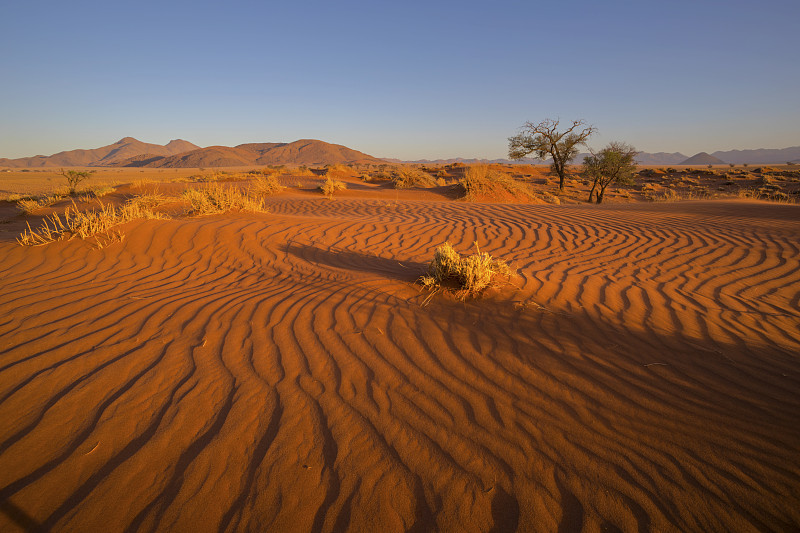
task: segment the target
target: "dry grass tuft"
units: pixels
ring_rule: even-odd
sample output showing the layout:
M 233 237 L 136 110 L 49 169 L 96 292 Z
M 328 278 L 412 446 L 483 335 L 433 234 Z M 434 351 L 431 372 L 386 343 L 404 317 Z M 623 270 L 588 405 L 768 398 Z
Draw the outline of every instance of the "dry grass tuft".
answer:
M 464 200 L 469 201 L 498 200 L 502 201 L 509 200 L 534 200 L 538 198 L 527 184 L 517 181 L 509 175 L 485 165 L 478 164 L 467 167 L 464 177 L 459 182 L 465 191 Z
M 28 197 L 22 198 L 17 201 L 17 207 L 25 214 L 30 214 L 39 209 L 50 206 L 62 199 L 65 195 L 57 194 L 50 195 L 46 195 L 37 197 Z
M 459 299 L 475 296 L 490 286 L 499 286 L 498 278 L 505 278 L 507 283 L 514 272 L 504 260 L 494 259 L 487 253 L 481 253 L 475 241 L 477 253 L 467 256 L 463 256 L 456 251 L 448 241 L 435 250 L 433 259 L 429 265 L 427 273 L 418 280 L 426 288 L 433 290 L 438 290 L 444 287 L 454 288 Z
M 347 188 L 345 183 L 341 181 L 335 180 L 329 177 L 318 187 L 328 198 L 332 199 L 335 192 L 339 190 L 344 190 Z
M 100 209 L 80 212 L 74 202 L 72 206 L 68 206 L 63 215 L 55 213 L 46 217 L 43 221 L 43 225 L 34 231 L 30 226 L 16 239 L 19 244 L 29 246 L 38 246 L 65 239 L 69 240 L 76 237 L 83 239 L 95 238 L 95 242 L 100 248 L 109 243 L 123 239 L 121 233 L 111 231 L 113 227 L 137 219 L 152 219 L 163 218 L 162 214 L 156 213 L 137 204 L 129 202 L 118 208 L 100 203 Z
M 414 187 L 434 187 L 440 184 L 429 174 L 421 170 L 411 167 L 398 167 L 392 171 L 391 178 L 394 188 L 399 189 L 404 189 Z
M 263 174 L 258 176 L 252 181 L 250 189 L 253 194 L 256 195 L 267 196 L 279 193 L 284 188 L 280 184 L 277 178 L 277 172 L 275 173 Z
M 267 212 L 263 198 L 258 198 L 252 193 L 245 193 L 234 187 L 225 187 L 218 184 L 213 184 L 200 189 L 187 189 L 184 193 L 184 198 L 190 202 L 190 214 L 199 215 L 215 214 L 235 210 L 254 212 Z
M 355 171 L 351 168 L 344 165 L 338 164 L 334 164 L 326 167 L 325 176 L 332 179 L 341 178 L 353 177 L 355 175 Z

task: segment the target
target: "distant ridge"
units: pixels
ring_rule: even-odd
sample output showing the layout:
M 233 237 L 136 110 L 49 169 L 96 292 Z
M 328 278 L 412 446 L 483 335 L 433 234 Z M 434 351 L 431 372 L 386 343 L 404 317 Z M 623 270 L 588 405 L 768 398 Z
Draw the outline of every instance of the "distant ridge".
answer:
M 681 165 L 717 165 L 724 164 L 726 162 L 705 152 L 701 152 L 679 163 Z
M 0 167 L 23 168 L 31 167 L 94 166 L 113 166 L 121 161 L 144 154 L 148 154 L 152 157 L 164 157 L 199 148 L 199 147 L 185 140 L 172 140 L 166 145 L 151 144 L 142 142 L 132 137 L 125 137 L 110 145 L 94 149 L 80 149 L 65 151 L 49 156 L 39 155 L 32 157 L 12 159 L 0 158 Z
M 293 164 L 310 165 L 357 163 L 378 163 L 382 161 L 371 156 L 341 145 L 332 144 L 317 140 L 305 139 L 287 143 L 252 143 L 242 144 L 234 147 L 218 146 L 197 149 L 166 157 L 138 156 L 119 162 L 114 166 L 126 166 L 156 168 L 187 168 Z

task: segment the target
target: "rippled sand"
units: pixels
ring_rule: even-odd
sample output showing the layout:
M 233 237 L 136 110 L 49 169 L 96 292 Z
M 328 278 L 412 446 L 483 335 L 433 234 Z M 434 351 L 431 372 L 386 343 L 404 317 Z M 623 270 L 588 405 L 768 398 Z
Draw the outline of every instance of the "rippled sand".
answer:
M 124 241 L 99 250 L 77 240 L 31 249 L 0 241 L 0 530 L 117 531 L 547 531 L 795 530 L 800 522 L 800 206 L 740 202 L 564 206 L 468 204 L 405 194 L 393 201 L 351 194 L 335 201 L 286 194 L 271 200 L 271 213 L 130 223 Z M 477 240 L 481 250 L 510 261 L 520 270 L 514 285 L 465 304 L 439 294 L 430 300 L 414 283 L 437 246 L 447 240 L 466 253 Z

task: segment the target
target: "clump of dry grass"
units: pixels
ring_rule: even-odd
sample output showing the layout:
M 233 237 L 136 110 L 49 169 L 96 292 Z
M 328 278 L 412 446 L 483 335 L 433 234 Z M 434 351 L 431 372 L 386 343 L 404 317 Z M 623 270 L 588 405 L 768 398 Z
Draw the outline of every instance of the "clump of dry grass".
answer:
M 276 194 L 284 188 L 280 184 L 276 176 L 277 172 L 275 173 L 270 173 L 259 175 L 252 181 L 250 189 L 253 194 L 265 196 Z
M 65 196 L 58 193 L 54 194 L 35 197 L 28 197 L 20 198 L 17 202 L 17 207 L 25 214 L 30 214 L 39 209 L 50 206 L 62 199 Z
M 536 200 L 536 196 L 527 184 L 517 181 L 509 175 L 485 165 L 478 164 L 467 167 L 464 177 L 458 183 L 466 190 L 463 199 L 467 201 L 498 200 Z
M 347 188 L 345 183 L 341 181 L 335 180 L 329 177 L 318 187 L 328 198 L 332 199 L 335 192 L 339 190 L 343 190 Z
M 391 178 L 394 188 L 399 189 L 404 189 L 414 187 L 434 187 L 440 184 L 429 174 L 416 168 L 410 167 L 398 167 L 392 171 Z
M 339 178 L 350 177 L 354 175 L 355 171 L 351 168 L 341 164 L 334 164 L 326 167 L 325 176 L 334 179 Z
M 118 208 L 108 204 L 100 204 L 99 209 L 80 212 L 74 202 L 72 206 L 68 206 L 63 214 L 54 213 L 43 220 L 43 225 L 34 231 L 28 223 L 28 228 L 16 239 L 19 244 L 29 246 L 38 246 L 65 239 L 69 240 L 76 237 L 83 239 L 94 237 L 97 245 L 102 248 L 105 244 L 123 239 L 121 232 L 111 232 L 113 227 L 137 219 L 148 219 L 165 218 L 161 214 L 142 207 L 138 204 L 129 202 Z
M 224 187 L 218 184 L 213 184 L 200 189 L 187 189 L 184 193 L 184 198 L 190 202 L 190 214 L 199 215 L 215 214 L 235 210 L 254 212 L 268 212 L 263 200 L 250 193 L 245 193 L 234 187 Z
M 427 273 L 418 279 L 425 288 L 432 290 L 438 290 L 444 287 L 450 287 L 455 289 L 457 297 L 463 300 L 468 297 L 475 296 L 488 287 L 500 284 L 497 278 L 505 278 L 507 283 L 514 272 L 504 260 L 494 259 L 490 254 L 480 252 L 477 242 L 475 242 L 477 253 L 465 256 L 458 253 L 448 241 L 435 249 L 433 260 L 429 265 Z

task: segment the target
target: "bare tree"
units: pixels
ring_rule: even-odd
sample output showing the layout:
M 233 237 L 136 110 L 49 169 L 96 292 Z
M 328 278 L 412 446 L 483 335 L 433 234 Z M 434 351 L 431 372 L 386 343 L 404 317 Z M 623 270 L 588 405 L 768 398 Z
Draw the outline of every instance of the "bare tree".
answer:
M 596 203 L 601 204 L 606 187 L 612 183 L 632 183 L 636 167 L 635 158 L 638 153 L 633 146 L 620 142 L 612 142 L 597 154 L 593 153 L 584 158 L 584 170 L 586 174 L 594 182 L 587 201 L 592 202 L 592 198 L 597 189 Z
M 559 176 L 559 190 L 564 191 L 566 168 L 570 161 L 578 155 L 578 146 L 584 145 L 589 137 L 597 131 L 595 127 L 588 125 L 582 120 L 573 121 L 571 126 L 563 132 L 558 132 L 559 120 L 546 119 L 537 124 L 526 122 L 518 135 L 509 138 L 509 157 L 513 159 L 521 159 L 526 156 L 533 153 L 540 159 L 552 158 L 551 169 Z

